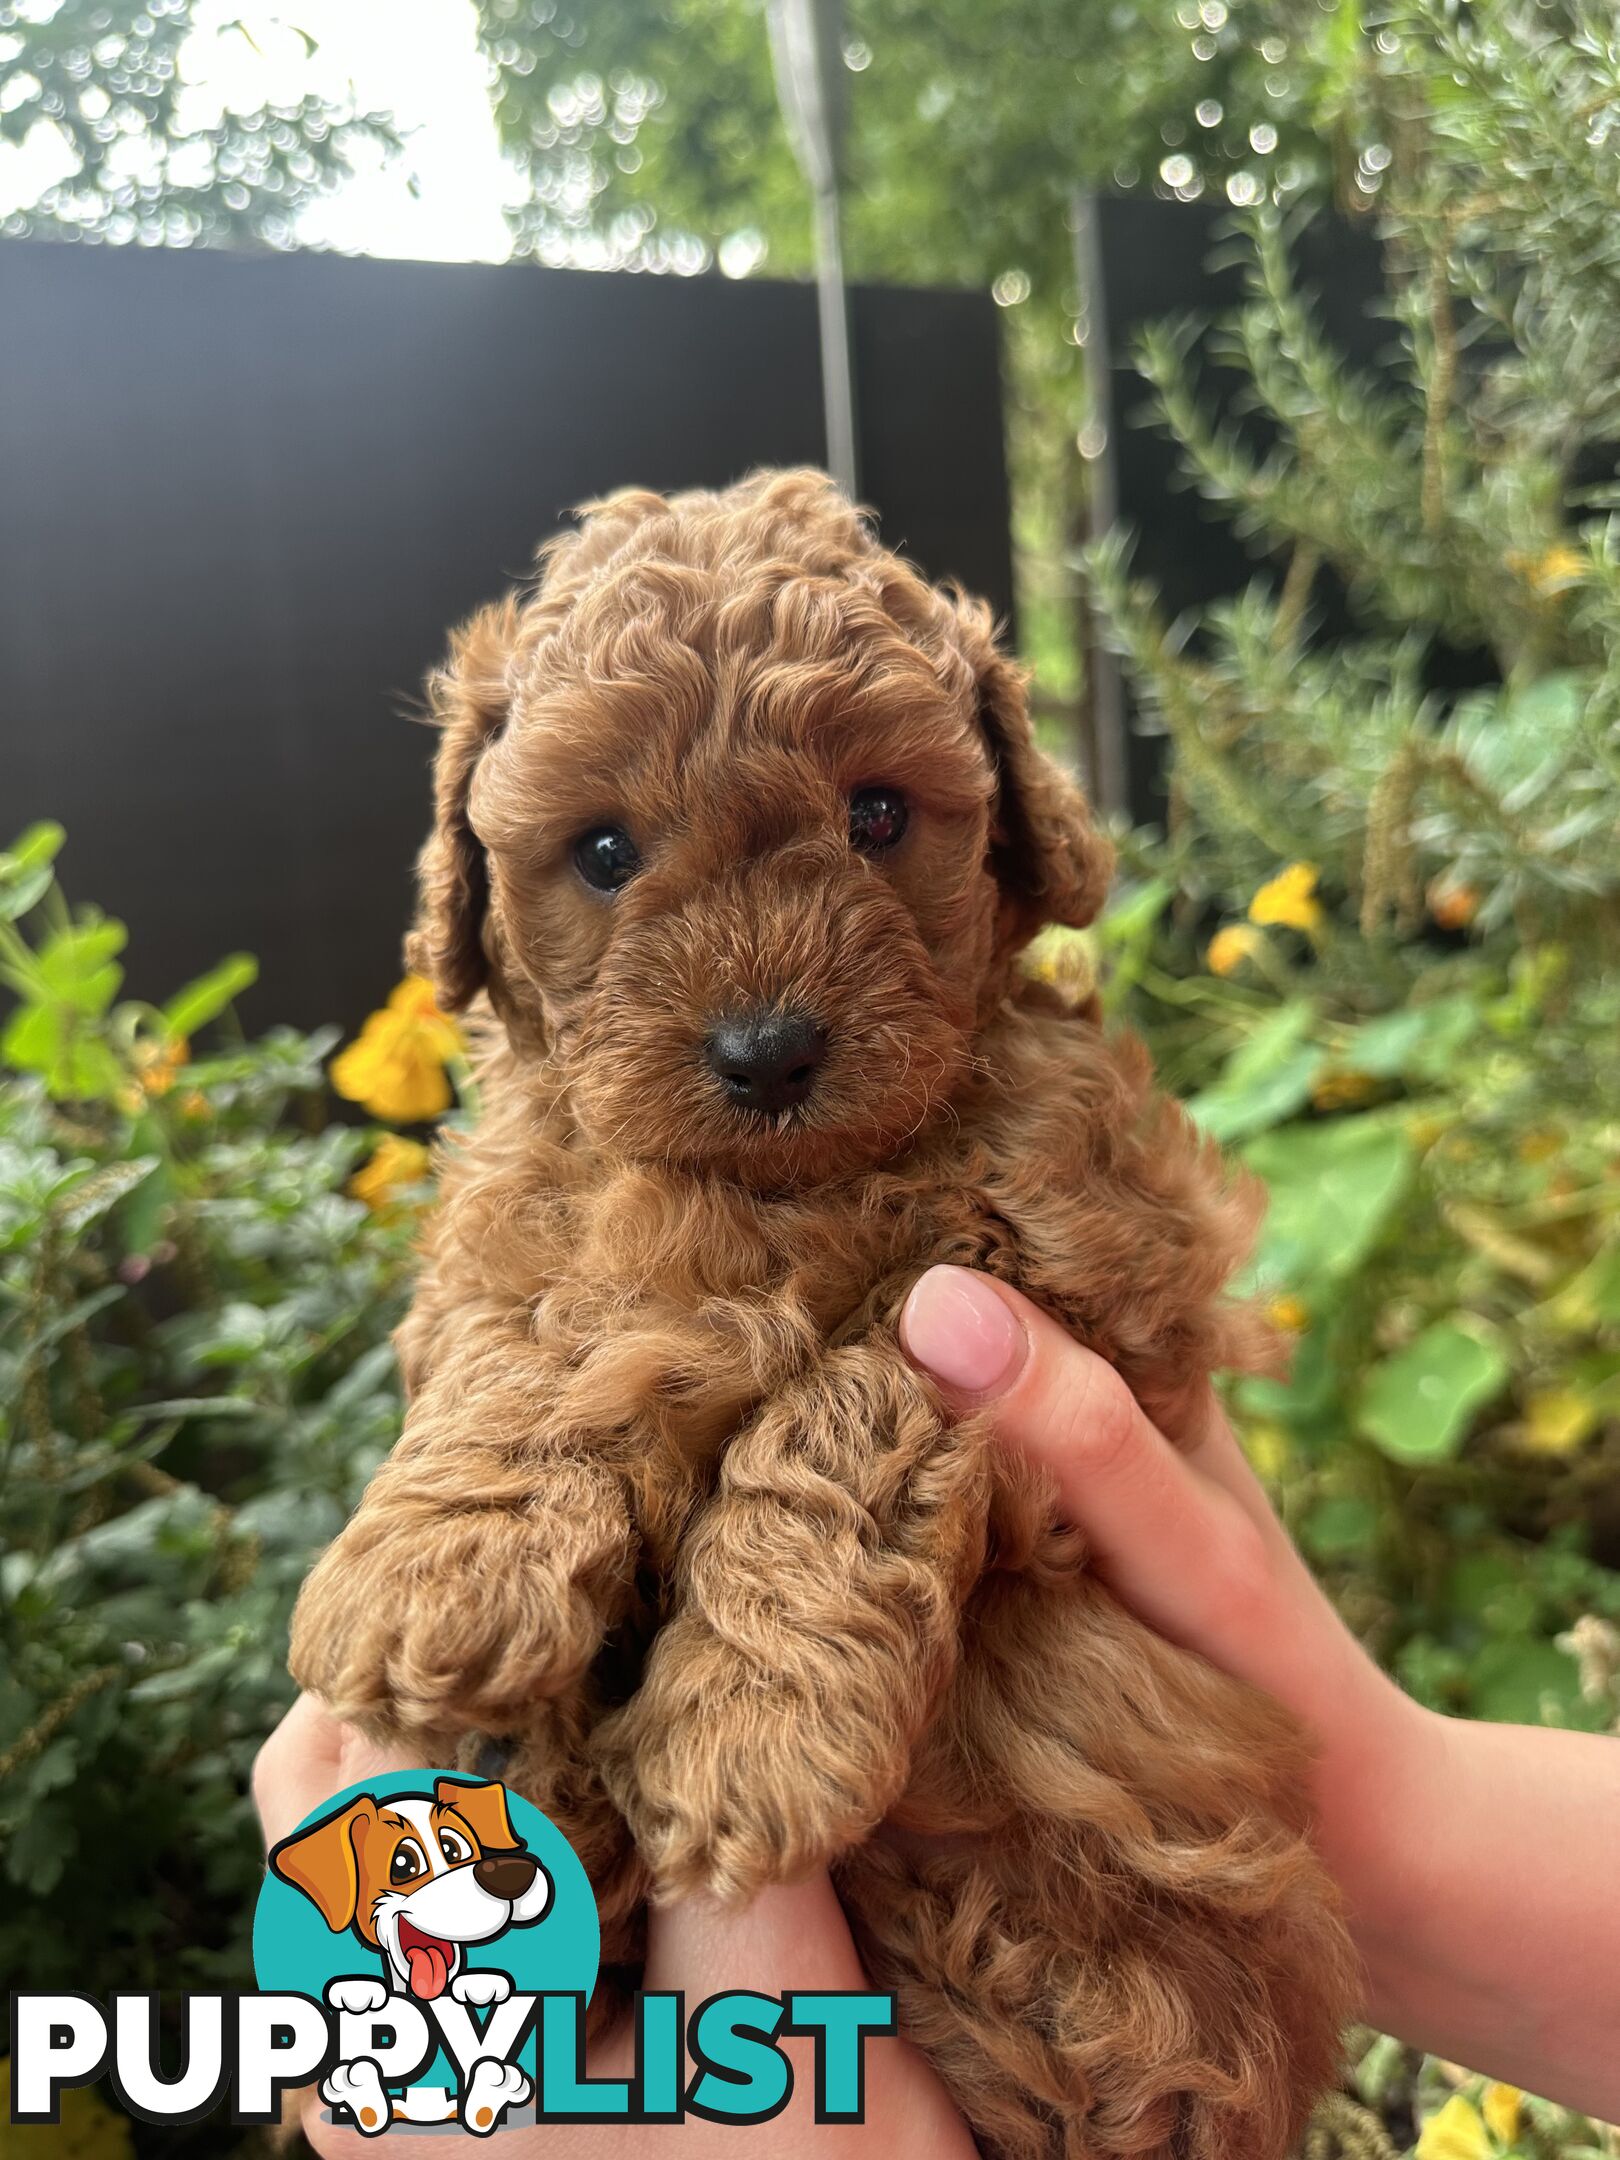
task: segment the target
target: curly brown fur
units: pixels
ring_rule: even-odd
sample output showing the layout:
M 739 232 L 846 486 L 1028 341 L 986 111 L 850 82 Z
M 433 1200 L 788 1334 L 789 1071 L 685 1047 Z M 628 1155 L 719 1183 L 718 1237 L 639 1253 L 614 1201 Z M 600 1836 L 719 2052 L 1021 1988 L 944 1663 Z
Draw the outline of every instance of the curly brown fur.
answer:
M 1332 1892 L 1308 1845 L 1301 1741 L 1280 1710 L 1157 1637 L 1100 1589 L 1034 1483 L 941 1406 L 896 1348 L 897 1312 L 920 1269 L 953 1260 L 1015 1282 L 1116 1365 L 1151 1410 L 1167 1416 L 1217 1368 L 1265 1362 L 1265 1331 L 1219 1293 L 1251 1238 L 1256 1205 L 1152 1084 L 1146 1055 L 1016 979 L 1016 951 L 1044 920 L 1085 924 L 1101 904 L 1111 862 L 1073 787 L 1033 746 L 1020 679 L 979 604 L 928 587 L 817 474 L 788 472 L 709 496 L 616 495 L 546 551 L 536 588 L 469 624 L 432 691 L 444 734 L 413 958 L 472 1019 L 485 1111 L 473 1136 L 447 1145 L 427 1269 L 400 1344 L 412 1398 L 403 1439 L 303 1592 L 293 1667 L 341 1713 L 438 1755 L 471 1729 L 516 1736 L 511 1780 L 535 1795 L 580 1847 L 599 1889 L 608 1967 L 633 1981 L 648 1900 L 706 1887 L 732 1898 L 831 1862 L 868 1962 L 991 2151 L 1016 2160 L 1266 2160 L 1283 2152 L 1333 2071 L 1354 1968 Z M 757 1002 L 812 1011 L 828 1039 L 808 1100 L 772 1116 L 738 1111 L 699 1054 L 715 1017 Z M 588 890 L 571 861 L 575 837 L 607 821 L 634 835 L 644 867 L 614 898 Z M 849 792 L 878 782 L 906 793 L 911 823 L 888 857 L 851 848 Z

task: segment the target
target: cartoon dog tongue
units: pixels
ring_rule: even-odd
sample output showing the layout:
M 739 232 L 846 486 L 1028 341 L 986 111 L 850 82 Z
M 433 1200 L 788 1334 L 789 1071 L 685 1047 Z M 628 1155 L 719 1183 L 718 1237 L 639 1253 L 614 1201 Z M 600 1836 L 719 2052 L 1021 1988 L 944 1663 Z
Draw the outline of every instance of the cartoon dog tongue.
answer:
M 433 1939 L 417 1939 L 404 1946 L 409 1970 L 410 1993 L 424 2000 L 430 2000 L 442 1993 L 448 1981 L 450 1961 L 446 1946 Z

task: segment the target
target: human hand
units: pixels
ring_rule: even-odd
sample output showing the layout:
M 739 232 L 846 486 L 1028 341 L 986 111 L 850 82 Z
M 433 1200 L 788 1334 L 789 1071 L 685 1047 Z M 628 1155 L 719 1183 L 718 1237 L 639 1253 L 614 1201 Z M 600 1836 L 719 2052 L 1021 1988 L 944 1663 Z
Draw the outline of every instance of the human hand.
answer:
M 1160 1633 L 1273 1696 L 1294 1713 L 1315 1745 L 1313 1793 L 1318 1847 L 1345 1894 L 1348 1921 L 1367 1970 L 1371 2018 L 1416 2045 L 1608 2120 L 1620 2115 L 1620 1872 L 1613 1867 L 1613 1825 L 1620 1820 L 1620 1743 L 1608 1736 L 1467 1722 L 1426 1711 L 1405 1697 L 1354 1639 L 1315 1582 L 1266 1499 L 1212 1393 L 1207 1392 L 1184 1428 L 1167 1437 L 1152 1425 L 1117 1372 L 1009 1287 L 956 1267 L 934 1267 L 913 1288 L 899 1323 L 902 1346 L 959 1411 L 984 1410 L 996 1437 L 1047 1469 L 1064 1516 L 1088 1538 L 1094 1571 Z M 1510 1883 L 1513 1925 L 1504 1925 Z
M 869 1986 L 830 1880 L 823 1871 L 798 1884 L 766 1891 L 741 1912 L 693 1899 L 651 1913 L 645 1987 L 650 1991 L 683 1990 L 691 2006 L 725 1990 L 753 1988 L 763 1993 L 864 1990 Z M 793 2095 L 780 2116 L 749 2131 L 748 2160 L 940 2160 L 974 2160 L 970 2133 L 922 2057 L 899 2039 L 879 2039 L 867 2046 L 866 2120 L 858 2125 L 817 2125 L 813 2119 L 814 2042 L 782 2042 L 794 2069 Z M 255 1764 L 253 1790 L 267 1845 L 274 1845 L 339 1790 L 358 1781 L 416 1767 L 408 1756 L 376 1746 L 304 1694 L 266 1741 Z M 528 2125 L 501 2133 L 501 2160 L 707 2160 L 737 2160 L 736 2127 L 692 2117 L 680 2125 Z M 357 2131 L 329 2123 L 311 2094 L 302 2128 L 321 2160 L 374 2160 L 376 2145 Z M 634 2036 L 618 2029 L 591 2050 L 586 2071 L 592 2077 L 628 2077 L 634 2070 Z
M 1167 1437 L 1153 1426 L 1114 1367 L 1078 1344 L 1018 1292 L 967 1270 L 936 1266 L 914 1285 L 899 1323 L 902 1346 L 959 1410 L 986 1409 L 997 1439 L 1016 1447 L 1050 1474 L 1064 1517 L 1087 1536 L 1094 1572 L 1160 1633 L 1281 1701 L 1303 1723 L 1316 1748 L 1315 1798 L 1320 1846 L 1348 1891 L 1372 1825 L 1363 1821 L 1418 1738 L 1423 1715 L 1375 1665 L 1335 1613 L 1273 1512 L 1212 1392 L 1206 1391 L 1186 1429 Z

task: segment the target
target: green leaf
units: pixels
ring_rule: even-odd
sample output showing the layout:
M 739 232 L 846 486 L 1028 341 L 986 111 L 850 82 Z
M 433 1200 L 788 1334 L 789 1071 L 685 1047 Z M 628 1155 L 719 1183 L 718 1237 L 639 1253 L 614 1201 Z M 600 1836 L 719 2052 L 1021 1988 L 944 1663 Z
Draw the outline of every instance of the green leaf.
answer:
M 1324 1062 L 1324 1052 L 1315 1048 L 1299 1051 L 1245 1088 L 1234 1089 L 1224 1084 L 1193 1099 L 1186 1107 L 1204 1132 L 1225 1145 L 1286 1122 L 1305 1105 Z
M 30 911 L 51 887 L 54 873 L 47 863 L 30 871 L 20 871 L 13 877 L 0 875 L 0 921 L 16 921 Z
M 1510 1639 L 1487 1642 L 1473 1661 L 1470 1673 L 1472 1713 L 1481 1718 L 1505 1723 L 1589 1727 L 1601 1721 L 1601 1710 L 1582 1701 L 1578 1666 L 1573 1658 L 1552 1643 L 1540 1640 Z
M 251 955 L 240 953 L 231 955 L 175 994 L 162 1009 L 166 1029 L 171 1036 L 186 1038 L 220 1014 L 240 994 L 258 981 L 258 964 Z
M 65 829 L 58 823 L 44 819 L 29 826 L 0 856 L 0 879 L 20 870 L 30 870 L 40 865 L 52 863 L 66 840 Z
M 1097 924 L 1099 941 L 1105 951 L 1146 941 L 1175 892 L 1172 881 L 1162 878 L 1153 878 L 1125 892 L 1107 911 Z
M 44 1807 L 26 1811 L 6 1842 L 4 1865 L 6 1876 L 15 1886 L 37 1900 L 47 1898 L 60 1881 L 78 1846 L 75 1820 L 65 1808 Z
M 1544 792 L 1559 772 L 1576 741 L 1590 691 L 1582 677 L 1567 671 L 1550 673 L 1512 691 L 1484 692 L 1460 702 L 1447 731 L 1451 748 L 1511 814 L 1520 812 Z
M 178 1423 L 195 1419 L 252 1417 L 264 1414 L 264 1405 L 249 1397 L 223 1395 L 214 1397 L 177 1398 L 141 1404 L 138 1409 L 141 1418 L 164 1418 Z
M 1295 999 L 1280 1007 L 1250 1036 L 1230 1060 L 1219 1081 L 1187 1104 L 1189 1112 L 1204 1131 L 1221 1142 L 1233 1142 L 1284 1122 L 1305 1105 L 1326 1057 L 1322 1050 L 1305 1042 L 1316 1020 L 1316 1005 L 1309 999 Z
M 158 1157 L 148 1156 L 110 1163 L 95 1171 L 75 1188 L 72 1197 L 55 1210 L 60 1225 L 71 1233 L 76 1233 L 107 1214 L 129 1193 L 145 1180 L 158 1165 Z
M 1407 1347 L 1376 1365 L 1364 1385 L 1358 1412 L 1358 1426 L 1386 1454 L 1398 1462 L 1416 1464 L 1448 1459 L 1456 1453 L 1475 1411 L 1499 1392 L 1509 1376 L 1509 1362 L 1498 1347 L 1450 1319 L 1432 1324 Z
M 1337 1062 L 1356 1072 L 1375 1078 L 1442 1076 L 1450 1062 L 1482 1022 L 1476 1006 L 1466 997 L 1452 997 L 1381 1016 L 1351 1031 Z
M 0 852 L 0 919 L 13 920 L 27 911 L 51 884 L 53 863 L 66 838 L 63 826 L 44 820 L 28 827 L 9 849 Z M 31 897 L 19 901 L 19 893 L 30 892 Z
M 49 936 L 37 951 L 36 963 L 40 979 L 51 999 L 90 1019 L 100 1018 L 110 1006 L 123 980 L 122 969 L 113 963 L 127 942 L 127 932 L 122 922 L 90 916 Z
M 1277 1066 L 1306 1039 L 1315 1021 L 1317 1010 L 1314 1000 L 1299 997 L 1283 1004 L 1247 1037 L 1229 1060 L 1220 1085 L 1238 1087 L 1249 1085 Z
M 1354 1272 L 1369 1252 L 1405 1192 L 1414 1157 L 1410 1141 L 1398 1123 L 1363 1115 L 1294 1127 L 1258 1136 L 1243 1151 L 1243 1160 L 1268 1186 L 1271 1204 L 1251 1282 L 1260 1287 L 1304 1290 L 1339 1281 Z
M 26 1003 L 14 1013 L 0 1038 L 0 1062 L 18 1071 L 39 1073 L 53 1099 L 64 1101 L 110 1100 L 128 1081 L 128 1075 L 106 1043 L 75 1014 L 56 1004 Z
M 1493 1635 L 1520 1639 L 1533 1632 L 1541 1602 L 1536 1583 L 1520 1557 L 1510 1550 L 1494 1547 L 1460 1553 L 1446 1572 L 1443 1585 L 1444 1602 L 1452 1612 Z
M 1297 1438 L 1315 1443 L 1338 1435 L 1343 1429 L 1343 1378 L 1331 1324 L 1327 1320 L 1309 1327 L 1292 1346 L 1285 1378 L 1251 1377 L 1239 1382 L 1235 1399 L 1247 1414 L 1285 1423 Z
M 1379 1524 L 1378 1510 L 1371 1500 L 1353 1495 L 1331 1495 L 1318 1502 L 1306 1517 L 1302 1526 L 1303 1541 L 1313 1557 L 1324 1560 L 1342 1559 L 1367 1553 L 1376 1540 Z

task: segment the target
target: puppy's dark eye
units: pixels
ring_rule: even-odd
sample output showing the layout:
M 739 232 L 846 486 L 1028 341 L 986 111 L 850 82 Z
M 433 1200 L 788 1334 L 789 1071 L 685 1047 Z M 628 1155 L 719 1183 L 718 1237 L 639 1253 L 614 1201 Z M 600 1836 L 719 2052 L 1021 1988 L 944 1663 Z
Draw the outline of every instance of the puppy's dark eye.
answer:
M 472 1858 L 472 1850 L 466 1839 L 453 1830 L 442 1828 L 437 1835 L 440 1849 L 446 1861 L 453 1865 L 458 1865 Z
M 625 885 L 641 866 L 640 854 L 628 833 L 619 827 L 603 826 L 584 833 L 573 845 L 573 860 L 586 885 L 602 892 L 615 892 Z
M 394 1851 L 390 1865 L 390 1881 L 396 1884 L 416 1879 L 426 1872 L 426 1858 L 420 1847 L 414 1840 L 404 1839 Z
M 860 852 L 870 855 L 880 854 L 895 846 L 907 829 L 908 811 L 904 796 L 896 789 L 884 785 L 855 790 L 850 799 L 850 836 L 852 845 Z

